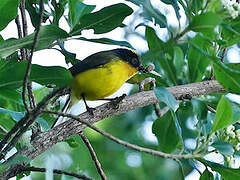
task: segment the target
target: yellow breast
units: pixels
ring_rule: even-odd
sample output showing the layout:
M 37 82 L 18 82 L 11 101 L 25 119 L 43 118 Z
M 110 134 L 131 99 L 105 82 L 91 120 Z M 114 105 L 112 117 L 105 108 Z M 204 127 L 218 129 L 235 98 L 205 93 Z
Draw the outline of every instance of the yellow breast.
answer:
M 109 96 L 115 92 L 131 77 L 135 74 L 137 73 L 137 69 L 131 66 L 126 62 L 117 58 L 104 65 L 94 69 L 92 69 L 82 72 L 75 76 L 71 85 L 71 99 L 79 100 L 82 99 L 82 94 L 84 94 L 87 100 L 95 100 L 102 99 L 108 96 Z

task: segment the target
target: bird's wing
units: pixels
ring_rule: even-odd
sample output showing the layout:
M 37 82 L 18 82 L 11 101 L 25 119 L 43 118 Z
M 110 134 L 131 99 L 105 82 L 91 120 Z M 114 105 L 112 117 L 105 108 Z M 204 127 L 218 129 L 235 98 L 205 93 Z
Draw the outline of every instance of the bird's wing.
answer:
M 91 55 L 86 58 L 78 63 L 74 65 L 70 68 L 69 69 L 72 75 L 74 76 L 80 73 L 90 69 L 96 68 L 102 65 L 106 64 L 116 58 L 118 57 L 113 53 L 109 51 L 103 51 Z

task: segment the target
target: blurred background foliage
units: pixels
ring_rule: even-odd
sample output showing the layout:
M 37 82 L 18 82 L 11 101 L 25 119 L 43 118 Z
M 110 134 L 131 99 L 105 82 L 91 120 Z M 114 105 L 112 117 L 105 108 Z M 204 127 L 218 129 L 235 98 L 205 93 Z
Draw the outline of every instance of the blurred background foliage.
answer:
M 136 83 L 147 77 L 153 77 L 157 80 L 155 92 L 158 98 L 164 96 L 168 101 L 162 99 L 161 108 L 169 106 L 170 110 L 161 117 L 158 118 L 152 105 L 109 118 L 96 124 L 100 128 L 125 141 L 169 153 L 203 153 L 208 161 L 203 159 L 181 160 L 177 161 L 158 157 L 134 151 L 115 143 L 93 131 L 87 128 L 84 132 L 92 143 L 108 179 L 114 180 L 125 179 L 136 180 L 155 179 L 166 180 L 183 179 L 184 175 L 187 179 L 239 179 L 239 170 L 231 169 L 239 166 L 240 134 L 239 117 L 239 97 L 233 94 L 239 94 L 240 90 L 239 42 L 240 38 L 240 6 L 238 1 L 230 0 L 141 0 L 112 1 L 111 5 L 95 11 L 96 6 L 80 0 L 45 0 L 45 6 L 43 22 L 36 50 L 55 49 L 62 53 L 65 58 L 66 64 L 74 64 L 78 61 L 75 52 L 69 52 L 65 46 L 65 41 L 70 40 L 84 41 L 135 48 L 142 58 L 143 63 L 146 67 L 150 63 L 154 64 L 155 71 L 145 75 L 140 74 L 132 78 L 128 83 Z M 22 82 L 26 69 L 26 61 L 21 62 L 17 51 L 21 48 L 30 48 L 33 42 L 34 33 L 23 38 L 17 39 L 13 38 L 4 40 L 0 35 L 0 138 L 4 137 L 9 130 L 24 116 L 24 107 L 22 102 L 21 91 Z M 30 164 L 39 167 L 44 167 L 48 169 L 61 169 L 78 173 L 83 173 L 96 179 L 100 179 L 87 148 L 77 134 L 62 142 L 57 144 L 33 160 Z M 71 76 L 67 69 L 56 66 L 50 68 L 33 64 L 30 80 L 37 83 L 34 87 L 34 93 L 37 103 L 52 90 L 47 85 L 54 84 L 57 88 L 66 85 L 71 81 Z M 227 93 L 211 94 L 177 102 L 166 89 L 160 87 L 166 87 L 210 80 L 215 78 L 226 89 Z M 5 3 L 0 3 L 0 30 L 3 30 L 16 16 L 20 0 L 1 0 Z M 36 28 L 40 19 L 38 0 L 27 0 L 25 4 L 32 26 Z M 54 119 L 52 115 L 43 114 L 37 120 L 43 131 L 49 130 Z M 45 173 L 22 173 L 16 178 L 33 179 L 46 179 L 52 177 L 51 171 Z M 123 30 L 125 40 L 119 41 L 104 34 L 119 28 Z M 31 132 L 30 128 L 12 151 L 19 150 L 28 143 Z M 58 111 L 63 104 L 58 99 L 55 103 L 49 104 L 47 108 Z M 93 29 L 94 34 L 101 34 L 96 38 L 84 37 L 84 30 Z M 75 178 L 64 175 L 54 175 L 54 179 L 70 180 Z M 135 93 L 139 90 L 135 84 L 129 94 Z M 61 26 L 62 21 L 67 22 L 68 26 L 64 31 Z M 80 51 L 85 51 L 84 47 L 79 47 Z M 208 167 L 204 171 L 204 166 Z

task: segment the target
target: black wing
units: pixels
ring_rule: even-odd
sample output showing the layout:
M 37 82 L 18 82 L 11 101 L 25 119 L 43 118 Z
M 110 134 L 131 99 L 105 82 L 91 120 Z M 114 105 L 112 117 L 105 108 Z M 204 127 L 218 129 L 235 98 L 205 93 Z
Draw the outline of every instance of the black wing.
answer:
M 71 73 L 73 76 L 77 75 L 77 74 L 85 71 L 91 69 L 96 68 L 102 65 L 103 65 L 118 57 L 114 54 L 116 53 L 111 52 L 111 50 L 109 51 L 102 51 L 91 55 L 86 58 L 78 63 L 74 65 L 70 68 L 69 69 Z

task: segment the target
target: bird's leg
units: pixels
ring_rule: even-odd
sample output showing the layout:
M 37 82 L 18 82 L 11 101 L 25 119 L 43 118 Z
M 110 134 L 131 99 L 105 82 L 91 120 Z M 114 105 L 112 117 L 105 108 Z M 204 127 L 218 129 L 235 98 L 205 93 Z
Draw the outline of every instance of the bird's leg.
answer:
M 94 115 L 93 110 L 94 112 L 95 108 L 92 108 L 87 105 L 85 97 L 85 94 L 82 94 L 82 97 L 86 108 L 90 115 Z
M 117 109 L 119 107 L 119 103 L 126 97 L 126 94 L 124 94 L 118 97 L 113 98 L 109 98 L 99 99 L 100 100 L 104 100 L 111 101 L 110 104 L 114 109 Z

